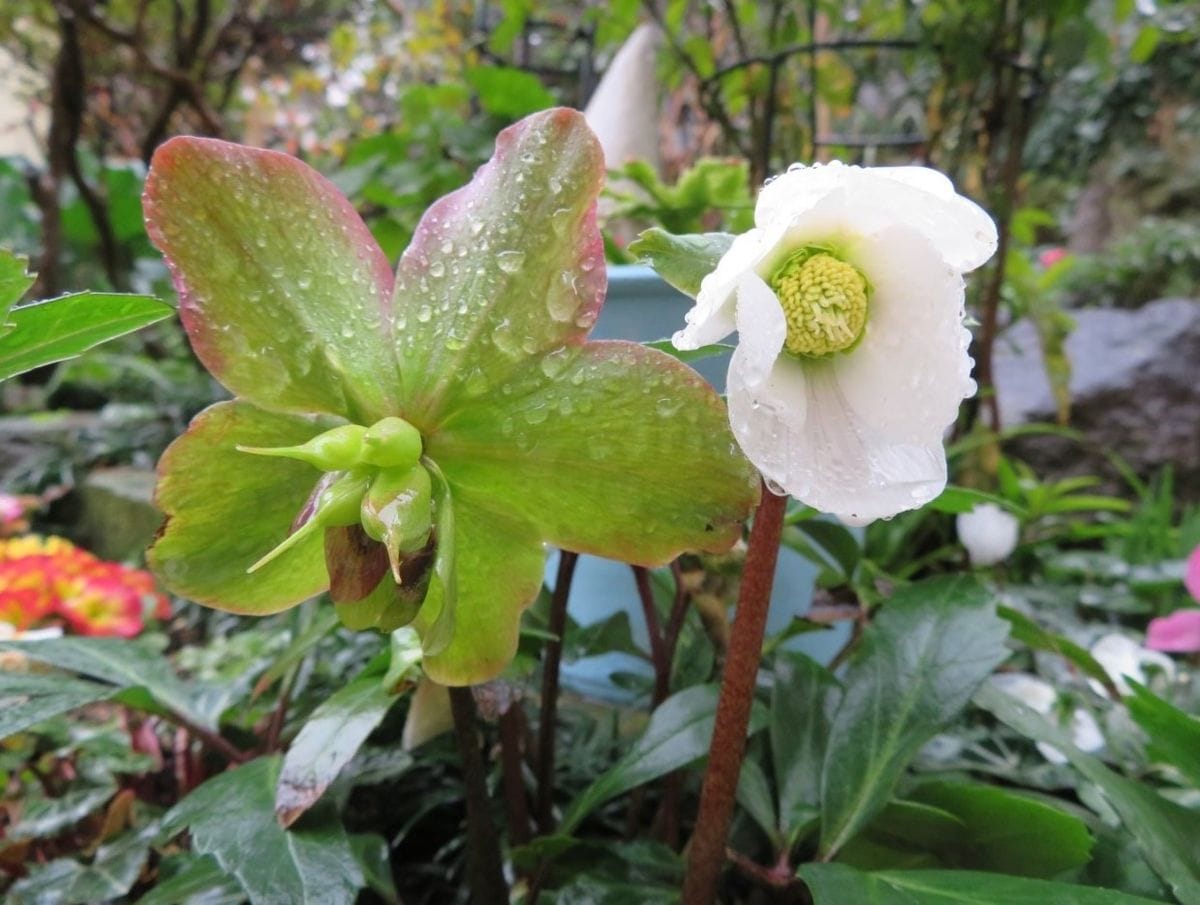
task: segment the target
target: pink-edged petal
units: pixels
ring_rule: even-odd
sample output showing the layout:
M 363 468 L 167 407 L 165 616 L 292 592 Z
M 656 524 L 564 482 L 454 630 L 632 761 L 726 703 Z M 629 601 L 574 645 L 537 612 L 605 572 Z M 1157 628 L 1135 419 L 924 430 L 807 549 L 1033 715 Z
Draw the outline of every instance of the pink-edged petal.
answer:
M 830 359 L 841 391 L 858 420 L 880 435 L 902 443 L 939 444 L 943 430 L 955 420 L 962 400 L 976 391 L 970 374 L 972 363 L 967 351 L 971 336 L 963 325 L 964 293 L 962 277 L 942 262 L 941 257 L 917 231 L 896 225 L 851 245 L 849 257 L 872 283 L 867 325 L 860 343 L 850 351 Z
M 411 244 L 401 259 L 395 287 L 396 351 L 402 365 L 406 418 L 427 432 L 458 407 L 485 396 L 534 359 L 561 346 L 581 344 L 597 316 L 604 297 L 606 278 L 602 240 L 596 224 L 595 203 L 605 173 L 602 150 L 579 112 L 559 108 L 530 116 L 499 134 L 493 158 L 478 171 L 468 185 L 434 203 L 422 219 Z
M 243 401 L 217 403 L 200 413 L 185 432 L 170 445 L 159 462 L 159 479 L 155 500 L 168 519 L 148 553 L 149 563 L 166 587 L 183 597 L 231 612 L 261 615 L 281 611 L 328 587 L 320 532 L 250 575 L 246 568 L 289 536 L 294 519 L 304 507 L 320 475 L 308 465 L 291 460 L 259 457 L 238 452 L 236 446 L 284 446 L 298 444 L 332 425 L 328 421 L 268 412 Z
M 537 526 L 540 538 L 558 547 L 647 565 L 663 563 L 688 549 L 723 550 L 733 543 L 758 496 L 758 478 L 737 450 L 719 397 L 694 371 L 664 353 L 630 342 L 594 342 L 553 352 L 487 399 L 458 410 L 427 443 L 426 454 L 443 469 L 457 500 L 514 514 Z
M 397 408 L 396 366 L 390 339 L 392 278 L 387 260 L 348 201 L 329 182 L 300 161 L 286 155 L 211 139 L 180 137 L 163 144 L 155 154 L 146 183 L 144 206 L 150 237 L 165 254 L 179 294 L 181 318 L 198 357 L 233 392 L 270 410 L 339 414 L 365 423 Z
M 1185 587 L 1193 598 L 1200 602 L 1200 546 L 1197 546 L 1192 552 L 1187 560 L 1184 581 Z
M 1200 609 L 1186 609 L 1150 621 L 1147 632 L 1146 647 L 1152 650 L 1168 652 L 1189 653 L 1200 652 Z

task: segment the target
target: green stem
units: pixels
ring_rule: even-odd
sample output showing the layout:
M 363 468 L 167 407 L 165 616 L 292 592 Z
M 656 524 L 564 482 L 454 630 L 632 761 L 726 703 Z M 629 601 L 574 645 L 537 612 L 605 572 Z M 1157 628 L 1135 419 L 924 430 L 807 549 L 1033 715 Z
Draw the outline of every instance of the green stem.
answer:
M 750 536 L 736 610 L 724 667 L 707 770 L 705 775 L 695 827 L 688 849 L 688 863 L 680 900 L 687 905 L 715 905 L 717 886 L 726 858 L 726 842 L 733 811 L 762 650 L 766 621 L 788 497 L 775 495 L 764 485 Z

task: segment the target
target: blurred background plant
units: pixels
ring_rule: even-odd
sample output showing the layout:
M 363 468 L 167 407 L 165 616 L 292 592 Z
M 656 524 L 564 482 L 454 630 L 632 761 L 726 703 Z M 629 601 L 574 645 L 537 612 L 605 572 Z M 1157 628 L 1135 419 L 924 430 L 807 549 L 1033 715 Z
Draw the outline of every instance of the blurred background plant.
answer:
M 810 576 L 769 644 L 724 893 L 730 902 L 958 901 L 950 875 L 925 876 L 924 893 L 905 888 L 903 869 L 971 869 L 972 902 L 1055 901 L 1034 879 L 1085 885 L 1105 905 L 1100 886 L 1162 902 L 1200 903 L 1197 737 L 1196 651 L 1148 651 L 1150 621 L 1196 608 L 1183 582 L 1186 558 L 1200 543 L 1200 411 L 1193 365 L 1200 351 L 1200 11 L 1194 3 L 1121 0 L 861 0 L 854 2 L 630 0 L 577 4 L 523 0 L 246 0 L 11 0 L 0 12 L 0 246 L 29 255 L 39 276 L 31 298 L 90 288 L 173 296 L 167 274 L 142 227 L 140 196 L 147 160 L 166 137 L 195 132 L 281 149 L 308 160 L 350 196 L 389 256 L 398 257 L 428 204 L 468 180 L 504 124 L 554 103 L 585 107 L 634 29 L 649 29 L 654 81 L 617 100 L 619 115 L 649 103 L 656 130 L 642 159 L 609 159 L 614 179 L 603 207 L 610 260 L 628 264 L 627 241 L 646 225 L 678 233 L 741 231 L 750 226 L 757 185 L 794 162 L 925 163 L 943 170 L 998 219 L 1002 251 L 970 284 L 980 398 L 964 414 L 951 449 L 952 486 L 934 505 L 855 533 L 796 506 L 788 515 L 784 552 Z M 247 620 L 176 601 L 167 610 L 137 562 L 155 523 L 147 469 L 195 412 L 224 393 L 197 365 L 174 320 L 1 385 L 0 454 L 0 618 L 17 632 L 64 628 L 63 638 L 0 640 L 0 889 L 18 902 L 456 901 L 467 901 L 465 761 L 447 734 L 446 695 L 419 687 L 404 641 L 343 631 L 320 601 L 269 619 Z M 572 606 L 561 632 L 551 630 L 572 581 L 562 569 L 529 615 L 518 661 L 500 682 L 476 691 L 480 753 L 516 896 L 567 903 L 672 900 L 694 808 L 742 550 L 608 582 L 603 612 Z M 982 506 L 991 551 L 981 560 L 955 522 Z M 303 792 L 289 837 L 275 820 L 279 777 Z M 908 712 L 904 733 L 877 744 L 865 712 Z M 956 672 L 955 645 L 978 644 L 978 670 Z M 941 635 L 919 651 L 901 642 L 931 624 Z M 1123 358 L 1115 338 L 1136 337 L 1148 358 Z M 599 685 L 571 670 L 603 656 Z M 929 713 L 904 688 L 944 703 Z

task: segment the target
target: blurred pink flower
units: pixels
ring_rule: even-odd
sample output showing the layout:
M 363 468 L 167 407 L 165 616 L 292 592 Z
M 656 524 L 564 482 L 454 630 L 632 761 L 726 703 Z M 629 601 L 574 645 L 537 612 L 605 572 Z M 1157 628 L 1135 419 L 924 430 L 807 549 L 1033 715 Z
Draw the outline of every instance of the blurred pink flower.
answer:
M 20 520 L 24 514 L 25 508 L 20 499 L 12 495 L 0 493 L 0 523 L 7 523 Z
M 1186 567 L 1184 582 L 1185 586 L 1193 598 L 1200 602 L 1200 546 L 1197 546 L 1192 552 L 1188 559 Z
M 1038 256 L 1038 263 L 1044 268 L 1049 268 L 1060 261 L 1068 255 L 1067 249 L 1061 246 L 1057 246 L 1042 251 Z
M 1146 646 L 1153 650 L 1184 653 L 1193 652 L 1200 652 L 1200 609 L 1178 610 L 1168 616 L 1151 620 L 1148 627 Z

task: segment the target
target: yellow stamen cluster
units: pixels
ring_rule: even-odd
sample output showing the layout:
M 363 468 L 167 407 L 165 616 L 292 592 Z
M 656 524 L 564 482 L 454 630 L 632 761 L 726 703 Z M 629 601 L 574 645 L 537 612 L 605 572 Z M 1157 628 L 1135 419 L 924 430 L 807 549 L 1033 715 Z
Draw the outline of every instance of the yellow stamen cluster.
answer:
M 794 254 L 768 280 L 779 299 L 787 322 L 786 351 L 796 356 L 819 357 L 847 350 L 857 342 L 866 324 L 869 288 L 864 276 L 851 265 L 826 252 L 809 248 Z

